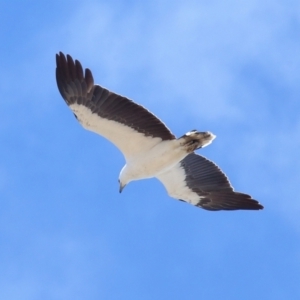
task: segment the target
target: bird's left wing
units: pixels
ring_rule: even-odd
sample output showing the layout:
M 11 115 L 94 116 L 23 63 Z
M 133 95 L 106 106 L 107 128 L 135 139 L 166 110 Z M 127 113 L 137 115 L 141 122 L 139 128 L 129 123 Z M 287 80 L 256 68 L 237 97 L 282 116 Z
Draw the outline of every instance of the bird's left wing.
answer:
M 58 88 L 62 96 L 75 115 L 79 122 L 87 129 L 101 135 L 109 140 L 121 150 L 127 161 L 136 156 L 148 150 L 160 142 L 166 140 L 171 140 L 175 138 L 165 124 L 145 108 L 124 97 L 114 93 L 98 85 L 94 85 L 94 80 L 91 71 L 85 68 L 85 75 L 79 60 L 74 62 L 71 56 L 60 53 L 56 55 L 56 77 Z
M 237 192 L 234 191 L 227 177 L 214 163 L 203 157 L 192 152 L 176 165 L 167 171 L 156 176 L 163 184 L 171 197 L 184 201 L 207 210 L 215 211 L 220 210 L 236 210 L 240 209 L 247 210 L 256 210 L 263 209 L 263 206 L 257 201 L 253 199 L 249 195 Z

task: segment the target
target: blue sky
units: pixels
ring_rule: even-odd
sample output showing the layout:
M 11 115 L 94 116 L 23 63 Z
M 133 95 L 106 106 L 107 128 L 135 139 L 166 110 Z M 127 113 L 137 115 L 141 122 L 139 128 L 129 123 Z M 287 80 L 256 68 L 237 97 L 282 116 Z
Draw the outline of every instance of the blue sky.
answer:
M 1 1 L 0 38 L 1 45 L 0 86 L 1 94 L 0 113 L 0 299 L 73 299 L 300 299 L 300 200 L 299 196 L 300 178 L 299 150 L 300 146 L 300 35 L 300 1 L 275 0 L 271 1 L 195 1 L 191 0 L 157 1 L 27 1 Z M 181 135 L 192 129 L 211 131 L 218 136 L 211 145 L 199 152 L 219 165 L 229 177 L 236 190 L 250 194 L 265 206 L 264 211 L 208 212 L 169 198 L 161 184 L 155 179 L 133 182 L 119 195 L 117 178 L 124 162 L 121 152 L 104 139 L 85 130 L 78 124 L 58 92 L 54 76 L 55 54 L 59 51 L 70 54 L 92 70 L 96 82 L 145 106 L 163 120 L 176 135 Z

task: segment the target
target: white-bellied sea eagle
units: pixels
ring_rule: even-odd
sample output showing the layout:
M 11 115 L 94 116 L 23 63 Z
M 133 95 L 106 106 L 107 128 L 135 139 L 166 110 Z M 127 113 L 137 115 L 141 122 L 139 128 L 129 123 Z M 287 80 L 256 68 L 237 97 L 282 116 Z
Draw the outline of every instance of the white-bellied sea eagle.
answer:
M 83 127 L 104 137 L 116 145 L 124 155 L 126 162 L 119 175 L 120 192 L 131 181 L 155 177 L 164 185 L 168 193 L 172 197 L 189 203 L 207 210 L 215 211 L 220 210 L 258 210 L 263 209 L 262 205 L 247 194 L 235 192 L 228 179 L 218 166 L 202 156 L 198 155 L 194 151 L 210 144 L 216 136 L 211 133 L 192 130 L 177 139 L 166 126 L 163 122 L 142 106 L 126 98 L 95 84 L 91 71 L 86 68 L 84 73 L 79 60 L 73 60 L 71 56 L 60 53 L 56 57 L 56 78 L 59 91 L 67 104 Z

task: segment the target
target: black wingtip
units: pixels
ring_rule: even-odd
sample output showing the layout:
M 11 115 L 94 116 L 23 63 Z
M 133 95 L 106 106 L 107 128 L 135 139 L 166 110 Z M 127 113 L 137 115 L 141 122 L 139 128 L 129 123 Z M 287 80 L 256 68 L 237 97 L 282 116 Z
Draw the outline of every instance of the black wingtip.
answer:
M 72 56 L 68 54 L 65 55 L 63 52 L 59 52 L 56 56 L 56 69 L 65 76 L 65 79 L 71 80 L 77 79 L 81 80 L 85 80 L 88 84 L 93 86 L 94 85 L 94 81 L 93 76 L 91 71 L 87 67 L 84 72 L 81 64 L 77 59 L 73 60 Z
M 258 206 L 257 210 L 263 210 L 264 208 L 264 206 L 259 203 L 258 202 L 257 208 Z
M 224 210 L 230 211 L 235 210 L 261 210 L 265 208 L 256 200 L 252 199 L 249 195 L 241 193 L 235 192 L 226 192 L 218 191 L 216 192 L 209 192 L 199 200 L 198 204 L 196 205 L 204 209 L 213 211 Z

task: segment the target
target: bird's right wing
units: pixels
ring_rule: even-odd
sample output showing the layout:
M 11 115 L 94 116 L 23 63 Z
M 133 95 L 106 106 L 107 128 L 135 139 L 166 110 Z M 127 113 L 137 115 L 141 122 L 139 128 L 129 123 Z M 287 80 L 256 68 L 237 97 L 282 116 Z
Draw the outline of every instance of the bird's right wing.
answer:
M 184 201 L 207 210 L 217 211 L 218 210 L 236 210 L 240 209 L 247 210 L 256 210 L 263 209 L 263 206 L 257 201 L 253 199 L 249 195 L 237 192 L 234 191 L 227 177 L 214 163 L 203 157 L 192 152 L 176 165 L 167 171 L 156 176 L 163 184 L 171 197 Z
M 94 85 L 93 77 L 90 70 L 86 69 L 84 74 L 80 62 L 76 60 L 74 62 L 71 56 L 61 53 L 56 55 L 56 77 L 58 88 L 62 96 L 82 126 L 89 130 L 99 134 L 111 141 L 120 149 L 127 160 L 148 150 L 163 140 L 171 140 L 175 138 L 166 125 L 150 112 L 143 107 L 126 98 L 116 94 L 98 85 Z

